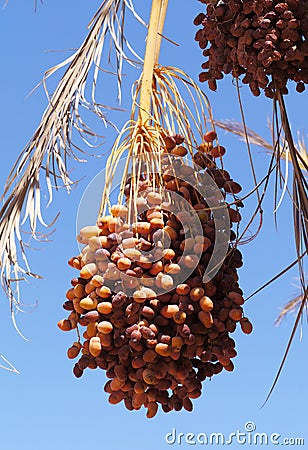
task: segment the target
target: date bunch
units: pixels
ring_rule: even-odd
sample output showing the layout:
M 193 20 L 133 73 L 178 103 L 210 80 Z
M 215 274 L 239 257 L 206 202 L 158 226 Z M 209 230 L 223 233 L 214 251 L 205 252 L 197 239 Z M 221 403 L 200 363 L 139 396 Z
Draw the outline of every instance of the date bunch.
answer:
M 194 24 L 203 27 L 197 31 L 195 38 L 207 59 L 202 65 L 204 71 L 200 73 L 199 78 L 201 82 L 207 81 L 210 89 L 215 91 L 217 87 L 217 81 L 223 78 L 225 74 L 231 74 L 236 78 L 241 76 L 241 82 L 249 85 L 252 93 L 257 97 L 263 89 L 267 97 L 273 98 L 274 89 L 278 89 L 284 94 L 288 93 L 287 84 L 289 80 L 295 81 L 297 92 L 303 92 L 308 81 L 308 2 L 303 0 L 288 0 L 284 1 L 274 0 L 221 0 L 217 2 L 206 0 L 198 0 L 207 5 L 206 12 L 198 15 L 194 20 Z
M 215 145 L 216 133 L 212 131 L 207 133 L 193 156 L 196 165 L 193 169 L 184 158 L 187 151 L 180 136 L 166 136 L 166 153 L 162 157 L 161 189 L 153 190 L 154 176 L 144 173 L 135 184 L 132 177 L 125 181 L 126 206 L 118 204 L 111 206 L 109 215 L 101 217 L 94 226 L 87 226 L 80 230 L 78 241 L 85 246 L 79 255 L 70 259 L 69 265 L 79 272 L 71 281 L 63 307 L 69 314 L 67 318 L 59 321 L 58 326 L 63 331 L 77 330 L 79 338 L 67 351 L 68 358 L 79 358 L 72 370 L 77 378 L 81 377 L 86 368 L 104 370 L 108 379 L 104 388 L 112 405 L 123 402 L 129 411 L 146 407 L 148 418 L 154 417 L 160 404 L 164 412 L 194 409 L 192 400 L 201 396 L 202 382 L 223 371 L 232 371 L 234 367 L 232 360 L 237 354 L 234 341 L 230 336 L 239 324 L 243 332 L 249 334 L 253 327 L 243 312 L 244 297 L 238 283 L 237 269 L 242 266 L 242 256 L 235 244 L 236 234 L 230 229 L 234 223 L 237 227 L 241 217 L 236 208 L 227 207 L 228 227 L 218 223 L 218 234 L 227 240 L 227 250 L 214 277 L 204 280 L 203 276 L 215 249 L 216 234 L 215 221 L 209 206 L 210 199 L 201 197 L 196 188 L 199 180 L 206 182 L 205 173 L 213 182 L 214 189 L 210 191 L 211 203 L 219 207 L 219 198 L 233 197 L 241 191 L 241 186 L 233 180 L 228 172 L 217 167 L 215 160 L 221 159 L 226 150 L 222 145 Z M 175 193 L 189 205 L 194 214 L 166 203 L 162 191 Z M 192 218 L 196 215 L 201 228 L 196 231 Z M 132 211 L 136 212 L 135 222 L 131 223 L 129 217 Z

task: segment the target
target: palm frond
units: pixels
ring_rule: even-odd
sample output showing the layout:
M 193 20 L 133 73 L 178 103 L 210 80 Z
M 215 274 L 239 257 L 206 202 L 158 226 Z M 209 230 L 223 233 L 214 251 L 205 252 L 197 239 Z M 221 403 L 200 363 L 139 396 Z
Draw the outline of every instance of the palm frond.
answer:
M 308 199 L 307 194 L 308 154 L 303 136 L 299 136 L 295 145 L 283 97 L 278 89 L 274 99 L 273 120 L 270 126 L 273 138 L 273 144 L 269 143 L 259 135 L 243 124 L 233 121 L 215 121 L 216 126 L 239 136 L 247 142 L 263 148 L 271 155 L 271 162 L 268 171 L 268 178 L 275 168 L 276 175 L 274 197 L 274 207 L 275 221 L 277 212 L 286 193 L 289 196 L 293 209 L 294 234 L 297 257 L 295 261 L 249 296 L 246 301 L 267 286 L 297 264 L 299 271 L 301 290 L 301 294 L 289 302 L 282 310 L 275 324 L 280 323 L 282 319 L 289 312 L 297 310 L 297 315 L 285 352 L 273 383 L 263 405 L 268 401 L 277 383 L 289 352 L 297 329 L 307 304 L 307 295 L 308 289 L 304 274 L 303 259 L 308 250 Z M 292 173 L 290 177 L 288 163 L 283 173 L 281 165 L 282 159 L 292 164 Z M 281 190 L 280 199 L 277 193 Z M 292 177 L 292 183 L 288 182 Z M 275 166 L 272 165 L 275 160 Z
M 0 359 L 7 365 L 4 365 L 0 364 L 0 369 L 3 369 L 13 373 L 20 374 L 20 372 L 4 357 L 1 353 L 0 355 Z
M 286 349 L 284 354 L 280 365 L 274 380 L 267 396 L 262 406 L 260 407 L 262 407 L 266 404 L 270 397 L 277 383 L 280 376 L 288 355 L 291 348 L 292 343 L 301 320 L 303 312 L 307 302 L 308 294 L 308 288 L 306 288 L 306 289 L 299 304 L 299 306 L 295 322 L 291 332 L 290 338 L 289 338 Z
M 37 11 L 37 6 L 38 0 L 35 0 L 35 11 Z M 43 0 L 40 0 L 40 3 L 43 4 Z
M 290 300 L 287 304 L 285 304 L 278 316 L 275 322 L 275 325 L 280 325 L 282 321 L 287 315 L 295 312 L 299 309 L 304 297 L 304 295 L 303 294 L 299 294 L 294 298 Z
M 129 60 L 125 48 L 131 49 L 123 33 L 126 9 L 130 10 L 137 19 L 144 24 L 135 11 L 131 0 L 104 0 L 88 26 L 89 31 L 83 43 L 73 55 L 50 69 L 44 74 L 43 83 L 48 100 L 48 105 L 34 134 L 16 161 L 7 179 L 3 195 L 0 199 L 2 203 L 0 211 L 0 269 L 2 287 L 9 298 L 12 316 L 19 301 L 19 281 L 28 276 L 38 278 L 39 276 L 31 272 L 25 251 L 25 245 L 21 233 L 21 225 L 27 221 L 30 232 L 30 237 L 38 239 L 37 230 L 38 224 L 46 226 L 41 213 L 42 202 L 41 198 L 42 184 L 46 185 L 49 196 L 48 206 L 52 201 L 53 191 L 61 182 L 69 192 L 74 184 L 69 175 L 68 162 L 69 158 L 80 162 L 84 161 L 77 156 L 77 151 L 82 151 L 74 142 L 75 133 L 88 145 L 93 146 L 89 139 L 96 141 L 100 137 L 82 119 L 81 110 L 93 112 L 106 126 L 108 122 L 102 106 L 96 102 L 95 93 L 104 48 L 107 48 L 110 57 L 110 47 L 116 58 L 119 92 L 121 87 L 121 74 L 123 59 Z M 48 94 L 47 79 L 67 65 L 66 70 L 52 95 Z M 90 101 L 86 97 L 85 92 L 89 81 L 92 85 Z
M 300 255 L 300 259 L 298 257 L 282 270 L 261 286 L 248 296 L 246 297 L 245 301 L 248 301 L 264 289 L 282 276 L 298 264 L 298 259 L 302 260 L 306 255 L 307 257 L 307 252 L 305 251 Z
M 277 383 L 285 363 L 308 300 L 308 289 L 307 282 L 305 278 L 303 262 L 301 256 L 304 251 L 307 255 L 308 247 L 308 185 L 305 172 L 306 168 L 305 162 L 295 145 L 283 96 L 280 90 L 276 88 L 273 102 L 274 122 L 274 135 L 276 135 L 276 139 L 278 151 L 276 152 L 277 166 L 277 175 L 279 178 L 280 162 L 283 153 L 278 150 L 280 149 L 281 129 L 284 134 L 283 140 L 287 143 L 293 170 L 292 191 L 290 195 L 292 201 L 293 213 L 294 234 L 301 293 L 301 297 L 295 322 L 293 326 L 289 340 L 280 365 L 272 385 L 263 405 L 268 401 Z M 300 167 L 304 163 L 304 169 Z
M 245 141 L 245 131 L 242 123 L 232 120 L 228 119 L 220 121 L 215 120 L 215 124 L 220 128 L 239 136 Z M 264 138 L 250 128 L 247 128 L 247 136 L 250 143 L 266 149 L 268 153 L 272 154 L 274 150 L 274 145 L 265 140 Z M 308 171 L 308 155 L 307 148 L 305 143 L 304 136 L 298 135 L 298 139 L 296 145 L 296 147 L 298 154 L 300 168 L 304 170 L 304 171 Z M 282 138 L 283 142 L 283 150 L 281 153 L 281 158 L 286 159 L 291 162 L 291 158 L 288 149 L 287 143 Z
M 246 126 L 246 134 L 243 124 L 237 121 L 229 119 L 221 120 L 222 121 L 215 120 L 215 124 L 220 128 L 226 131 L 239 136 L 244 140 L 248 137 L 250 143 L 267 149 L 272 150 L 273 146 L 269 143 L 261 136 L 251 129 Z

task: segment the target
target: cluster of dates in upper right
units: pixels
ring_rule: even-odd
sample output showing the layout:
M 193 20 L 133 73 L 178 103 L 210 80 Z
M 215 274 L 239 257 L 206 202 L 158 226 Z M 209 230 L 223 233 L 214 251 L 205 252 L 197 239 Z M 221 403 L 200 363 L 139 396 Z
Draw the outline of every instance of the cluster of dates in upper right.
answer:
M 194 24 L 203 27 L 197 31 L 195 38 L 207 59 L 202 65 L 204 71 L 200 73 L 199 78 L 201 82 L 207 81 L 211 90 L 216 90 L 218 80 L 230 73 L 237 78 L 241 76 L 241 82 L 249 85 L 253 95 L 259 96 L 262 88 L 267 97 L 273 98 L 275 89 L 279 89 L 284 94 L 288 93 L 287 84 L 290 79 L 296 82 L 296 88 L 297 92 L 304 92 L 308 77 L 308 2 L 303 0 L 288 0 L 284 2 L 272 0 L 221 0 L 217 2 L 210 0 L 198 0 L 207 5 L 206 12 L 198 15 L 194 20 Z

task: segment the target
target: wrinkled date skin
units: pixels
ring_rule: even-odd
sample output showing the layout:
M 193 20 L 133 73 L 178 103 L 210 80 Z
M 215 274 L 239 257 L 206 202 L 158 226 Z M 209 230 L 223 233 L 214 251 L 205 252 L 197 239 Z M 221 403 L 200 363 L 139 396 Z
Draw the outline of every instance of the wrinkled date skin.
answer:
M 216 90 L 218 81 L 230 72 L 234 78 L 240 77 L 242 83 L 248 84 L 252 93 L 257 97 L 263 89 L 266 96 L 273 98 L 274 90 L 278 89 L 284 94 L 288 93 L 287 84 L 289 80 L 295 81 L 297 92 L 303 92 L 308 81 L 308 3 L 303 0 L 288 0 L 284 2 L 273 0 L 235 0 L 214 2 L 205 0 L 200 1 L 206 5 L 206 13 L 201 13 L 194 19 L 194 25 L 203 27 L 197 31 L 195 38 L 207 59 L 202 65 L 204 71 L 200 73 L 199 78 L 201 82 L 208 82 L 209 89 Z

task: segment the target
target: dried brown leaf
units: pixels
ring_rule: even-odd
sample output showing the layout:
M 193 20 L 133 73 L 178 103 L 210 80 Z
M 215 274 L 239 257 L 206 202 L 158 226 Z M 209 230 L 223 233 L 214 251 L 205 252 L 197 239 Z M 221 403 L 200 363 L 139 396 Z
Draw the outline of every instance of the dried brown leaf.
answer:
M 74 184 L 69 175 L 68 162 L 70 158 L 80 162 L 84 161 L 78 157 L 75 150 L 82 151 L 73 141 L 74 131 L 90 146 L 89 137 L 98 138 L 98 134 L 85 123 L 81 116 L 81 108 L 95 113 L 106 126 L 107 122 L 102 106 L 96 102 L 95 91 L 104 48 L 112 48 L 116 59 L 119 89 L 121 85 L 121 72 L 123 59 L 128 59 L 124 47 L 131 49 L 123 33 L 124 18 L 126 9 L 130 10 L 136 19 L 143 23 L 135 11 L 131 0 L 104 0 L 88 26 L 89 32 L 81 46 L 67 59 L 46 71 L 43 79 L 43 83 L 49 103 L 34 134 L 16 161 L 8 177 L 1 200 L 0 217 L 0 273 L 2 286 L 10 301 L 12 318 L 14 314 L 14 308 L 19 302 L 19 280 L 28 277 L 39 277 L 30 270 L 25 250 L 25 244 L 21 232 L 21 226 L 27 224 L 32 238 L 39 239 L 37 228 L 39 223 L 46 227 L 41 211 L 42 206 L 41 195 L 42 185 L 46 185 L 49 196 L 48 206 L 52 201 L 54 187 L 58 189 L 60 181 L 69 192 Z M 47 79 L 58 71 L 67 66 L 66 70 L 52 95 L 48 94 Z M 92 85 L 90 101 L 85 96 L 86 86 L 90 81 Z

